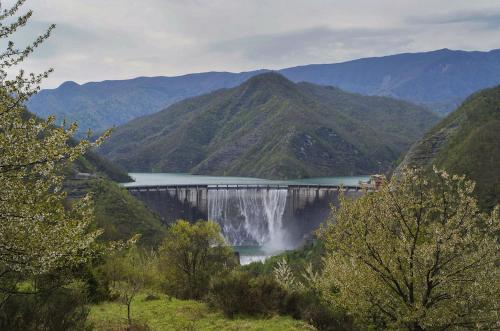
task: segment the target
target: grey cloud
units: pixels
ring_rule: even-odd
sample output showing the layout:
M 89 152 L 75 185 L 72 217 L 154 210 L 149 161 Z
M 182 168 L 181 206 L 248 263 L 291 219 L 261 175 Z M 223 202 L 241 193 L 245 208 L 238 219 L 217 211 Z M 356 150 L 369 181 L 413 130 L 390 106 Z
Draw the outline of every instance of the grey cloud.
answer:
M 409 22 L 413 22 L 421 24 L 458 24 L 462 23 L 471 24 L 477 24 L 482 26 L 486 28 L 496 28 L 500 27 L 500 7 L 495 9 L 485 9 L 480 11 L 476 10 L 452 12 L 442 15 L 435 15 L 423 17 L 414 17 L 409 20 Z
M 103 43 L 103 39 L 101 35 L 89 30 L 83 29 L 79 27 L 64 23 L 58 23 L 50 38 L 37 50 L 36 55 L 37 59 L 46 59 L 58 54 L 74 50 L 78 50 L 87 46 L 98 43 Z M 38 21 L 31 21 L 25 28 L 20 30 L 14 37 L 15 42 L 20 46 L 25 45 L 33 41 L 39 35 L 45 32 L 50 25 L 50 22 Z
M 52 21 L 58 25 L 54 35 L 26 63 L 26 70 L 37 72 L 52 66 L 56 70 L 46 83 L 47 88 L 55 86 L 68 79 L 80 82 L 127 78 L 138 76 L 175 75 L 211 70 L 240 71 L 262 68 L 278 68 L 311 63 L 330 63 L 364 57 L 430 50 L 444 47 L 471 50 L 499 48 L 498 31 L 500 24 L 500 4 L 498 0 L 409 0 L 405 1 L 381 0 L 127 0 L 29 0 L 24 7 L 34 9 L 33 21 L 19 37 L 19 44 L 31 40 Z
M 369 48 L 373 50 L 396 49 L 401 49 L 409 45 L 412 41 L 406 29 L 369 29 L 365 28 L 349 29 L 334 29 L 324 26 L 284 33 L 274 34 L 258 35 L 219 42 L 209 45 L 208 49 L 213 52 L 236 52 L 254 61 L 263 61 L 289 59 L 304 59 L 308 56 L 317 56 L 321 54 L 363 48 Z

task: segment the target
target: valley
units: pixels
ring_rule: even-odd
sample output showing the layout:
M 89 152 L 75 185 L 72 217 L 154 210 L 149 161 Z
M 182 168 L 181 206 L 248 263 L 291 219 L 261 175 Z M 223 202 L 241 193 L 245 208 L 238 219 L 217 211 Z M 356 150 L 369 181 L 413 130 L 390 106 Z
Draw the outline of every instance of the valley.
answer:
M 494 1 L 329 1 L 132 1 L 45 1 L 17 0 L 0 2 L 0 172 L 0 331 L 202 331 L 206 330 L 415 331 L 445 331 L 500 330 L 500 51 L 498 43 L 500 5 Z

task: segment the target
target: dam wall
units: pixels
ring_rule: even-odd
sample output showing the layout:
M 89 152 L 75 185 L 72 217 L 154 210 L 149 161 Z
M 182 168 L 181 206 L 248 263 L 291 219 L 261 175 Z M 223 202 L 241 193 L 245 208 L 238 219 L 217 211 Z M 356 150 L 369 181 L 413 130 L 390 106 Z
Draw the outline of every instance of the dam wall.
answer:
M 347 197 L 357 198 L 366 191 L 356 186 L 282 185 L 267 186 L 259 185 L 208 185 L 202 186 L 180 185 L 178 186 L 156 186 L 128 187 L 129 192 L 142 201 L 153 211 L 160 216 L 165 223 L 171 223 L 179 219 L 183 219 L 193 222 L 201 219 L 217 221 L 220 225 L 224 236 L 229 243 L 236 246 L 250 246 L 275 245 L 277 249 L 290 248 L 296 247 L 302 241 L 323 222 L 327 219 L 331 211 L 331 206 L 339 206 L 339 195 L 342 190 Z
M 168 224 L 180 219 L 187 220 L 193 222 L 202 219 L 207 219 L 208 203 L 208 191 L 207 186 L 163 186 L 154 187 L 146 186 L 144 187 L 127 187 L 128 191 L 138 199 L 142 201 L 148 208 L 160 216 L 163 222 Z

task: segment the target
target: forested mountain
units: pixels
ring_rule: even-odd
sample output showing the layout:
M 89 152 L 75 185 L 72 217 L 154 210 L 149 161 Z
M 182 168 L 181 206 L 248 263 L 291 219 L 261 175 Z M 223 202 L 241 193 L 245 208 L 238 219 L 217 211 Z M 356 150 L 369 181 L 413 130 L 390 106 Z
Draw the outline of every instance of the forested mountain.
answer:
M 173 77 L 141 77 L 128 80 L 119 80 L 87 83 L 82 85 L 72 82 L 66 82 L 55 89 L 42 90 L 29 101 L 28 106 L 29 110 L 39 116 L 44 117 L 54 114 L 59 120 L 66 119 L 70 122 L 76 121 L 81 129 L 80 134 L 86 133 L 89 128 L 98 133 L 114 126 L 123 124 L 138 117 L 159 111 L 171 104 L 189 97 L 202 94 L 222 88 L 236 86 L 258 72 L 238 73 L 212 72 Z
M 367 174 L 389 169 L 397 158 L 433 124 L 437 121 L 437 116 L 430 111 L 406 102 L 384 97 L 369 97 L 345 92 L 337 88 L 320 86 L 308 83 L 293 83 L 277 73 L 266 73 L 253 77 L 238 87 L 219 91 L 181 101 L 160 112 L 134 120 L 117 129 L 99 151 L 130 171 L 187 172 L 201 174 L 251 176 L 283 179 L 321 176 Z
M 301 66 L 279 70 L 283 75 L 294 82 L 304 81 L 322 85 L 337 86 L 347 91 L 371 95 L 389 96 L 424 105 L 429 108 L 443 114 L 453 110 L 470 94 L 486 87 L 491 87 L 500 83 L 500 50 L 485 52 L 469 52 L 444 49 L 433 52 L 406 54 L 356 60 L 337 64 L 322 64 Z M 77 121 L 84 132 L 89 128 L 100 132 L 115 125 L 120 125 L 138 117 L 156 112 L 182 99 L 210 92 L 222 88 L 235 87 L 250 77 L 264 72 L 260 70 L 242 73 L 210 72 L 174 77 L 142 77 L 126 80 L 96 82 L 79 85 L 73 82 L 66 82 L 56 89 L 44 90 L 32 98 L 28 105 L 31 111 L 42 117 L 54 114 L 60 119 L 65 118 L 69 121 Z
M 500 86 L 494 88 L 483 90 L 471 96 L 455 111 L 450 114 L 435 126 L 417 143 L 411 148 L 400 166 L 407 166 L 430 167 L 435 164 L 438 168 L 443 168 L 455 174 L 463 174 L 477 182 L 476 192 L 482 207 L 489 208 L 500 202 Z

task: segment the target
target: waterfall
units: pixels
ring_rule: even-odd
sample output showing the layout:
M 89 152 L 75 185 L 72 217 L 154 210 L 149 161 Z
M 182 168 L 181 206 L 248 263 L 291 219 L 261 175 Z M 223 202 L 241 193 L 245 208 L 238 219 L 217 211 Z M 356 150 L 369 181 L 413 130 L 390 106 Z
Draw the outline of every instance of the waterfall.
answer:
M 283 214 L 284 214 L 288 191 L 287 189 L 219 189 L 219 190 L 208 190 L 208 218 L 218 222 L 221 227 L 222 233 L 229 244 L 236 246 L 258 245 L 268 247 L 269 249 L 276 250 L 284 248 L 284 232 L 282 226 Z

